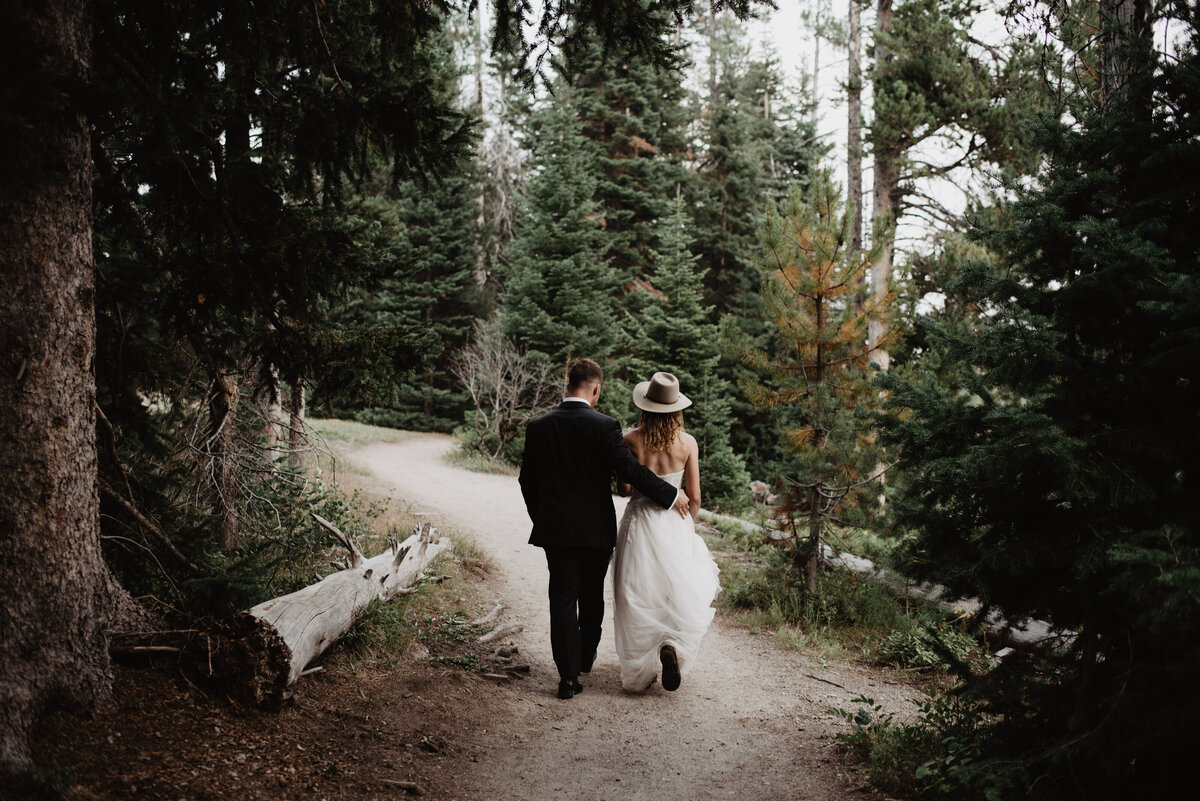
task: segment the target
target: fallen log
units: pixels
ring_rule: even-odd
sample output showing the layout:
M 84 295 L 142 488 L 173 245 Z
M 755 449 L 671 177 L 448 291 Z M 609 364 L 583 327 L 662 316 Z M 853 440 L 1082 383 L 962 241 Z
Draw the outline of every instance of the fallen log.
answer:
M 985 607 L 980 600 L 973 598 L 945 600 L 946 589 L 938 585 L 915 584 L 889 570 L 875 565 L 871 560 L 841 551 L 822 543 L 822 562 L 829 567 L 842 568 L 871 577 L 882 583 L 901 599 L 913 599 L 938 607 L 956 619 L 965 619 L 976 616 Z M 1024 647 L 1067 647 L 1074 638 L 1073 633 L 1055 629 L 1047 622 L 1034 619 L 1008 621 L 994 610 L 990 610 L 983 621 L 989 634 L 1008 644 Z M 777 545 L 788 542 L 790 534 L 761 526 L 751 522 L 701 509 L 697 518 L 711 524 L 724 523 L 737 525 L 744 531 L 763 537 L 766 542 Z
M 325 520 L 314 514 L 319 523 L 332 531 L 349 551 L 348 567 L 298 591 L 264 602 L 223 622 L 204 635 L 203 652 L 196 655 L 201 674 L 223 685 L 234 699 L 249 706 L 277 708 L 288 698 L 309 664 L 350 628 L 365 607 L 374 599 L 386 599 L 411 591 L 428 565 L 450 544 L 448 539 L 439 538 L 431 523 L 418 524 L 409 538 L 402 543 L 390 538 L 389 550 L 367 560 L 352 539 Z

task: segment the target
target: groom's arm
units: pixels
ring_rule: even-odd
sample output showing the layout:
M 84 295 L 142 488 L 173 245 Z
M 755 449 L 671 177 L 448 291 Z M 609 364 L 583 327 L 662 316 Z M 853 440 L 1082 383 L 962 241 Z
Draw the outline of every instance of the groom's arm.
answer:
M 536 444 L 536 439 L 527 428 L 520 472 L 518 480 L 530 520 L 535 520 L 539 497 L 539 480 L 537 474 L 536 467 L 538 460 L 535 454 L 531 454 L 531 450 Z

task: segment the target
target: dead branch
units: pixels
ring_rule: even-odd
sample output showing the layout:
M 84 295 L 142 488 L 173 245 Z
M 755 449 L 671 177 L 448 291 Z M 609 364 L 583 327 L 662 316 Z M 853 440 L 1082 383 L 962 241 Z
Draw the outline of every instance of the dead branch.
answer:
M 323 527 L 334 535 L 346 548 L 350 553 L 350 563 L 348 567 L 357 567 L 363 563 L 364 559 L 363 555 L 354 540 L 348 535 L 344 533 L 336 526 L 315 512 L 310 512 L 311 517 Z

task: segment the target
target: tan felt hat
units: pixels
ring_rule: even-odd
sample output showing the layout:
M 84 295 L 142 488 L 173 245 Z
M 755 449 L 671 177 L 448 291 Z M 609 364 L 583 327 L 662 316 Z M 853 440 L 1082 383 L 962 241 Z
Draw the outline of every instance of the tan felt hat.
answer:
M 665 413 L 681 410 L 691 405 L 692 401 L 680 392 L 678 379 L 672 374 L 664 372 L 655 372 L 650 381 L 638 383 L 633 392 L 633 400 L 636 407 L 647 411 Z

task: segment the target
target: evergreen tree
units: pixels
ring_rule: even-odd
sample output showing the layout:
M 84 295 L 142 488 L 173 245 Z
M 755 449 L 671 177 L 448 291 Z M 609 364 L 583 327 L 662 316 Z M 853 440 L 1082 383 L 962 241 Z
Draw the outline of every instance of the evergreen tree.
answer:
M 1030 121 L 1049 104 L 1037 55 L 1025 37 L 1013 37 L 1000 47 L 986 46 L 973 37 L 972 28 L 985 6 L 978 0 L 902 0 L 877 0 L 873 50 L 873 117 L 867 137 L 873 153 L 874 170 L 871 236 L 876 257 L 871 269 L 870 289 L 878 303 L 892 292 L 896 224 L 904 217 L 916 216 L 936 225 L 958 226 L 960 217 L 947 210 L 929 189 L 931 181 L 944 179 L 963 169 L 979 172 L 985 168 L 1025 175 L 1037 168 L 1039 153 L 1030 140 Z M 887 318 L 878 318 L 870 326 L 869 335 L 877 363 L 886 370 L 895 335 Z M 928 147 L 940 141 L 950 147 Z
M 709 78 L 698 119 L 700 149 L 696 155 L 692 202 L 695 237 L 693 250 L 702 256 L 703 284 L 717 319 L 732 314 L 754 337 L 765 337 L 767 330 L 761 296 L 764 275 L 754 258 L 768 198 L 785 198 L 789 183 L 804 184 L 824 150 L 817 145 L 812 118 L 790 97 L 775 59 L 755 60 L 740 28 L 728 16 L 716 15 L 706 20 Z M 782 455 L 763 412 L 735 396 L 732 440 L 734 449 L 745 458 L 753 476 L 772 476 Z M 718 372 L 724 380 L 737 385 L 745 373 L 733 359 L 723 359 Z
M 575 89 L 582 132 L 590 146 L 590 165 L 610 263 L 619 283 L 617 342 L 604 367 L 607 388 L 600 401 L 603 410 L 628 423 L 637 415 L 631 401 L 632 386 L 643 377 L 634 362 L 647 346 L 641 323 L 647 299 L 651 254 L 660 221 L 667 216 L 671 195 L 687 177 L 683 165 L 687 113 L 683 103 L 682 72 L 659 68 L 648 56 L 623 50 L 606 52 L 597 41 L 576 41 L 563 54 L 563 75 Z
M 860 499 L 871 491 L 870 475 L 879 461 L 879 453 L 861 433 L 861 410 L 871 407 L 875 394 L 870 385 L 865 335 L 868 319 L 880 310 L 856 303 L 865 280 L 868 255 L 850 250 L 851 212 L 842 210 L 840 197 L 828 174 L 822 173 L 810 185 L 806 202 L 794 187 L 781 209 L 771 204 L 763 231 L 764 304 L 772 342 L 763 350 L 728 317 L 724 333 L 732 351 L 758 376 L 743 382 L 743 388 L 756 405 L 771 410 L 788 459 L 784 467 L 786 525 L 793 535 L 795 565 L 805 573 L 807 592 L 815 591 L 821 546 L 830 525 L 843 525 L 854 518 Z
M 676 196 L 670 212 L 659 225 L 658 247 L 653 253 L 653 293 L 644 314 L 645 347 L 637 355 L 635 375 L 647 377 L 658 369 L 675 374 L 694 405 L 687 413 L 689 431 L 696 437 L 699 446 L 706 503 L 732 511 L 747 505 L 750 479 L 741 457 L 734 453 L 729 442 L 732 387 L 716 373 L 720 355 L 718 328 L 711 320 L 711 308 L 704 303 L 697 256 L 690 252 L 690 222 L 681 191 Z
M 625 282 L 644 278 L 657 222 L 666 215 L 672 194 L 685 178 L 682 164 L 686 115 L 683 105 L 682 73 L 660 69 L 647 58 L 628 53 L 604 53 L 598 42 L 581 43 L 564 55 L 564 75 L 576 90 L 583 135 L 595 146 L 596 198 L 604 216 L 604 227 L 609 239 L 611 262 Z
M 1154 52 L 1143 5 L 1103 17 L 1103 56 L 1076 54 L 1101 73 L 1115 60 L 1123 68 L 1100 79 L 1108 89 L 1098 109 L 1089 90 L 1076 95 L 1075 121 L 1052 118 L 1045 125 L 1049 161 L 1039 188 L 1023 190 L 1011 209 L 1012 227 L 988 231 L 986 242 L 1005 259 L 1001 275 L 982 267 L 965 273 L 961 283 L 988 313 L 977 333 L 929 326 L 955 360 L 957 382 L 947 389 L 932 376 L 882 381 L 892 395 L 887 440 L 901 448 L 910 479 L 897 504 L 897 518 L 909 531 L 907 572 L 948 585 L 955 594 L 976 596 L 1011 620 L 1038 616 L 1073 634 L 1069 648 L 1002 668 L 967 685 L 987 703 L 989 739 L 973 776 L 1006 776 L 1012 797 L 1121 798 L 1172 793 L 1190 756 L 1189 735 L 1199 707 L 1193 685 L 1200 628 L 1200 533 L 1195 505 L 1197 479 L 1190 462 L 1200 442 L 1200 401 L 1195 394 L 1200 350 L 1200 198 L 1196 182 L 1178 180 L 1200 164 L 1200 130 L 1196 114 L 1179 114 L 1200 94 L 1200 19 L 1191 5 L 1162 5 L 1159 23 L 1179 36 L 1177 53 Z
M 621 283 L 609 264 L 600 208 L 595 199 L 596 180 L 590 166 L 590 146 L 581 133 L 575 97 L 571 88 L 562 80 L 555 83 L 553 101 L 534 114 L 535 147 L 534 158 L 541 170 L 531 178 L 524 201 L 517 234 L 510 249 L 511 263 L 507 272 L 505 292 L 501 299 L 500 318 L 505 334 L 534 359 L 548 360 L 563 371 L 570 360 L 585 356 L 603 363 L 617 345 L 616 303 Z
M 753 257 L 767 197 L 785 198 L 790 183 L 804 184 L 823 152 L 816 144 L 813 123 L 794 102 L 789 102 L 778 61 L 770 57 L 764 60 L 753 59 L 741 27 L 726 15 L 717 15 L 708 20 L 709 81 L 700 116 L 700 147 L 695 166 L 698 177 L 695 199 L 696 250 L 703 255 L 705 286 L 719 316 L 728 313 L 750 321 L 761 318 L 760 290 L 763 279 Z
M 474 182 L 461 169 L 425 187 L 411 180 L 389 188 L 377 187 L 379 194 L 363 197 L 358 203 L 386 215 L 393 236 L 382 245 L 384 252 L 377 279 L 354 288 L 333 315 L 346 326 L 371 329 L 419 326 L 432 347 L 415 375 L 401 374 L 388 381 L 373 385 L 326 383 L 328 391 L 317 391 L 322 403 L 340 416 L 348 415 L 363 422 L 407 429 L 448 431 L 458 424 L 467 405 L 464 391 L 452 380 L 451 371 L 456 352 L 467 342 L 478 306 L 478 287 L 475 273 L 478 261 L 477 211 Z
M 386 378 L 422 359 L 429 338 L 414 321 L 367 329 L 342 327 L 330 318 L 331 302 L 349 287 L 369 280 L 382 260 L 374 221 L 344 210 L 350 181 L 367 175 L 373 151 L 393 156 L 399 173 L 442 171 L 461 155 L 467 140 L 462 117 L 442 96 L 444 64 L 436 41 L 442 18 L 428 9 L 404 18 L 376 14 L 364 7 L 336 3 L 301 15 L 274 6 L 231 3 L 219 12 L 193 3 L 144 3 L 110 0 L 97 8 L 96 135 L 98 275 L 100 350 L 97 373 L 100 402 L 117 430 L 154 431 L 138 392 L 167 392 L 176 409 L 201 404 L 205 418 L 185 442 L 162 443 L 201 457 L 190 470 L 212 511 L 212 537 L 227 554 L 239 548 L 248 498 L 243 485 L 258 473 L 254 440 L 263 424 L 251 404 L 257 391 L 277 396 L 279 379 L 292 385 L 293 419 L 301 420 L 306 386 L 325 380 L 351 388 Z M 124 486 L 117 463 L 104 464 L 109 485 Z M 144 499 L 170 514 L 170 498 Z M 160 435 L 177 440 L 190 429 L 176 428 Z

